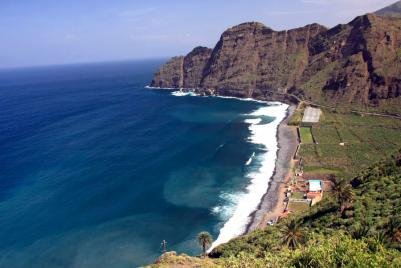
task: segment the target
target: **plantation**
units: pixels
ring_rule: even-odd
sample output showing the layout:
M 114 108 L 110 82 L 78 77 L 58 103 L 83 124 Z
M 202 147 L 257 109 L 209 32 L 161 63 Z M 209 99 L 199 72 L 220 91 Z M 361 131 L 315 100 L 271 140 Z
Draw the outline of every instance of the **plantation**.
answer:
M 305 172 L 331 174 L 342 176 L 353 176 L 360 170 L 367 167 L 372 163 L 382 160 L 394 153 L 397 149 L 401 147 L 401 120 L 395 120 L 390 118 L 370 116 L 363 116 L 354 113 L 348 114 L 337 113 L 327 110 L 323 110 L 323 115 L 321 118 L 321 122 L 312 127 L 312 133 L 317 144 L 302 144 L 298 155 L 304 159 Z
M 311 129 L 306 127 L 302 127 L 300 128 L 299 129 L 301 138 L 301 142 L 305 144 L 312 143 L 313 143 L 313 139 L 311 131 Z

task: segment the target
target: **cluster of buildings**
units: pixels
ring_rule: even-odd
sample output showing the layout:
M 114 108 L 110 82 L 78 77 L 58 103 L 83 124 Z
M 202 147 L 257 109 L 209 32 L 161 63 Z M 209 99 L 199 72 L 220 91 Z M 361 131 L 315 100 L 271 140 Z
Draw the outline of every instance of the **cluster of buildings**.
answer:
M 298 161 L 298 167 L 296 168 L 291 180 L 288 184 L 288 186 L 285 191 L 284 208 L 278 219 L 286 217 L 289 214 L 295 212 L 301 212 L 309 209 L 309 208 L 322 200 L 324 191 L 330 190 L 331 182 L 325 179 L 320 179 L 304 175 L 301 163 L 302 163 L 302 159 Z

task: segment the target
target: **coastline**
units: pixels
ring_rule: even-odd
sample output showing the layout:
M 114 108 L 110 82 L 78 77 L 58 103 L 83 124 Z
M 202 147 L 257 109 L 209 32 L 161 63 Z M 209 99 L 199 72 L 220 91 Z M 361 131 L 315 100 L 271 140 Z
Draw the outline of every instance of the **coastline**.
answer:
M 262 198 L 256 211 L 255 211 L 250 215 L 251 219 L 244 234 L 247 234 L 257 229 L 265 227 L 269 221 L 273 221 L 276 220 L 283 210 L 283 203 L 285 196 L 285 184 L 289 178 L 294 154 L 298 145 L 298 141 L 295 128 L 287 125 L 289 119 L 297 107 L 291 104 L 288 108 L 286 116 L 277 129 L 277 137 L 278 147 L 274 173 L 271 178 L 268 189 L 264 196 Z
M 289 177 L 295 151 L 298 145 L 298 140 L 295 128 L 287 125 L 289 119 L 295 110 L 296 109 L 296 105 L 287 102 L 288 106 L 285 116 L 278 125 L 275 135 L 276 136 L 277 146 L 276 157 L 273 172 L 269 174 L 268 187 L 266 191 L 260 199 L 256 208 L 252 213 L 248 215 L 249 221 L 241 232 L 237 236 L 243 235 L 266 226 L 269 221 L 277 219 L 283 210 L 283 203 L 285 196 L 285 184 Z M 268 103 L 274 103 L 275 101 L 271 100 L 248 98 L 243 98 L 234 96 L 216 95 L 202 95 L 192 89 L 178 88 L 162 88 L 164 89 L 173 90 L 173 96 L 183 96 L 191 94 L 194 96 L 211 96 L 225 98 L 231 98 Z M 148 89 L 161 89 L 161 88 L 147 86 Z M 214 244 L 210 250 L 219 244 Z M 281 101 L 280 101 L 280 103 L 286 103 Z

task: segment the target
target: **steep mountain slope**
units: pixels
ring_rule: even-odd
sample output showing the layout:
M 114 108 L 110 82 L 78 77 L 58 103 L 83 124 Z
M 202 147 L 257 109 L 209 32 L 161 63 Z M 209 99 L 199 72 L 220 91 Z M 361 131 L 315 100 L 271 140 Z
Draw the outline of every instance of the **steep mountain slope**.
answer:
M 197 48 L 185 57 L 174 58 L 159 70 L 150 85 L 158 87 L 195 88 L 199 93 L 248 97 L 267 100 L 288 100 L 288 96 L 293 95 L 325 105 L 336 106 L 356 107 L 363 109 L 401 113 L 401 19 L 382 17 L 372 14 L 368 14 L 357 18 L 348 24 L 340 25 L 328 30 L 324 26 L 313 24 L 287 31 L 277 32 L 257 22 L 244 23 L 226 30 L 213 50 L 205 48 Z
M 401 18 L 401 1 L 399 1 L 389 6 L 379 10 L 374 13 L 377 15 L 382 16 L 399 17 Z
M 376 16 L 369 14 L 357 18 L 348 24 L 338 26 L 325 32 L 313 39 L 309 46 L 310 54 L 309 63 L 302 78 L 295 87 L 302 89 L 306 98 L 320 102 L 324 104 L 339 105 L 377 106 L 389 99 L 395 99 L 401 97 L 401 20 Z

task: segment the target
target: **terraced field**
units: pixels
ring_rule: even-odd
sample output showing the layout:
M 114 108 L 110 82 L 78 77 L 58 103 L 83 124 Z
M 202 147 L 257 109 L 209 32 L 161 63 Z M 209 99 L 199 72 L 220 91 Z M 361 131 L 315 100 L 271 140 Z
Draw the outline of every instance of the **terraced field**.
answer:
M 307 127 L 302 127 L 300 128 L 299 129 L 300 133 L 301 141 L 303 144 L 308 144 L 313 143 L 313 138 L 311 133 L 311 129 Z
M 335 113 L 324 110 L 319 124 L 315 125 L 311 130 L 317 144 L 302 144 L 300 150 L 299 155 L 304 158 L 305 171 L 311 173 L 335 174 L 339 176 L 351 176 L 355 174 L 363 168 L 391 155 L 401 147 L 401 120 L 372 116 L 363 116 L 356 114 L 345 114 Z

